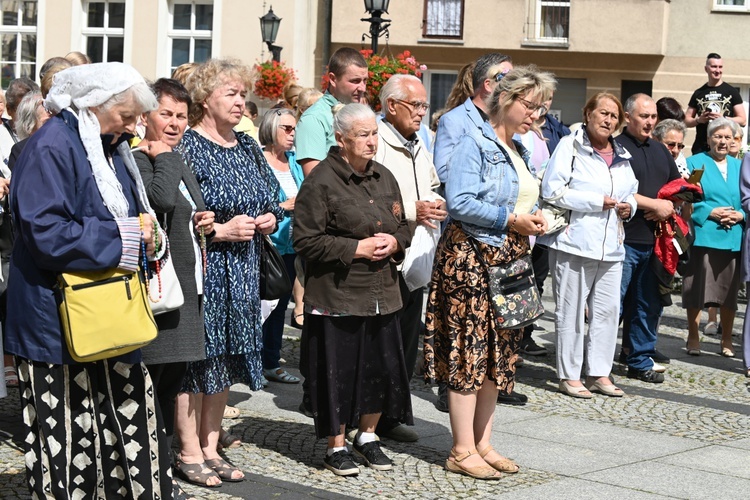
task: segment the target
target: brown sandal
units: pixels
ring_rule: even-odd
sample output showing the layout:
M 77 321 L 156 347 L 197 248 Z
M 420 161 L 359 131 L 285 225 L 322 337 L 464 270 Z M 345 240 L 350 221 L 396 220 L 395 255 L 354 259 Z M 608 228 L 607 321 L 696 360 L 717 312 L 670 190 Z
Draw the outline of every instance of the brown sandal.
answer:
M 449 471 L 469 476 L 476 479 L 489 480 L 499 480 L 501 477 L 494 468 L 486 465 L 471 467 L 462 465 L 462 462 L 471 455 L 477 454 L 477 449 L 470 450 L 459 455 L 456 453 L 455 449 L 451 449 L 450 457 L 454 460 L 447 459 L 445 465 L 445 469 Z
M 512 474 L 518 473 L 520 469 L 518 465 L 512 460 L 506 457 L 499 459 L 492 463 L 488 462 L 489 465 L 493 467 L 497 471 L 505 473 Z M 488 454 L 494 450 L 492 446 L 488 445 L 485 449 L 478 453 L 483 459 Z
M 213 470 L 223 481 L 232 482 L 242 482 L 245 478 L 244 476 L 239 478 L 233 477 L 233 473 L 237 471 L 242 472 L 241 470 L 221 458 L 214 459 L 206 459 L 204 463 Z
M 213 478 L 221 479 L 220 475 L 215 472 L 207 463 L 186 463 L 177 458 L 174 465 L 174 470 L 177 476 L 191 484 L 209 488 L 219 488 L 222 484 L 221 482 L 211 485 L 207 483 L 208 479 Z

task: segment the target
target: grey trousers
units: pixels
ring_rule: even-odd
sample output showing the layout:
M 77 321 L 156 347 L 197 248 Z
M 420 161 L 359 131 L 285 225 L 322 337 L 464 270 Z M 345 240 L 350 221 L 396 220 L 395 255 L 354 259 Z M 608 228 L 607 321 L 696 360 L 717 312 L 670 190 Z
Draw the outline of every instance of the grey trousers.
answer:
M 585 361 L 587 375 L 595 378 L 609 376 L 612 368 L 617 339 L 620 301 L 620 286 L 622 271 L 622 262 L 606 262 L 578 256 L 549 248 L 550 266 L 555 304 L 555 326 L 557 337 L 557 372 L 560 379 L 580 381 Z M 586 306 L 588 306 L 589 324 L 587 333 L 585 322 Z

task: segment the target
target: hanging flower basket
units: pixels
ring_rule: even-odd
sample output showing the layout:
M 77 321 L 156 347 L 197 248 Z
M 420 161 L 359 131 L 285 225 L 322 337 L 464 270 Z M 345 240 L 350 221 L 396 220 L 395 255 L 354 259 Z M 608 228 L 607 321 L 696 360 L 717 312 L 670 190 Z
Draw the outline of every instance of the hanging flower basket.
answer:
M 376 111 L 380 111 L 381 107 L 379 96 L 381 90 L 383 86 L 390 77 L 396 74 L 410 74 L 421 78 L 422 72 L 426 70 L 428 66 L 418 63 L 414 56 L 408 50 L 398 54 L 394 57 L 379 56 L 368 49 L 364 49 L 360 51 L 368 63 L 368 78 L 366 91 L 370 106 Z M 328 88 L 328 71 L 327 68 L 322 77 L 321 87 L 324 92 Z
M 255 69 L 257 73 L 257 79 L 254 86 L 254 95 L 271 100 L 277 100 L 283 97 L 283 91 L 286 86 L 297 81 L 296 73 L 293 69 L 286 66 L 284 62 L 270 61 L 255 64 Z

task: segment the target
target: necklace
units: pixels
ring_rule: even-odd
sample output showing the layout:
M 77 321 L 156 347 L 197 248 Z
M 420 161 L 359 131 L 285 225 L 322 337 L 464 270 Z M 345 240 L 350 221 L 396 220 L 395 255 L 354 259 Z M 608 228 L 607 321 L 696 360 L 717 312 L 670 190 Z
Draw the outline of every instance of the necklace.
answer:
M 207 138 L 224 148 L 232 146 L 238 141 L 232 132 L 232 139 L 226 142 L 223 137 L 219 136 L 219 139 L 201 125 L 194 128 L 202 132 L 201 136 L 202 135 Z

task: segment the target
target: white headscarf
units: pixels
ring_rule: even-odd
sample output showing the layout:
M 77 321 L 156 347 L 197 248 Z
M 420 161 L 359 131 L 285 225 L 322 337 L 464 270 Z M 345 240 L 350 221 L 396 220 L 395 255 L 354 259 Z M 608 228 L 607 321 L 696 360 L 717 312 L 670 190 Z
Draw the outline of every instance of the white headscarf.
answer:
M 137 83 L 145 83 L 143 77 L 131 66 L 117 62 L 73 66 L 54 75 L 53 85 L 45 101 L 45 107 L 56 114 L 65 108 L 77 116 L 79 133 L 97 185 L 105 205 L 115 218 L 128 218 L 129 206 L 120 183 L 105 157 L 100 136 L 101 132 L 99 121 L 89 108 L 102 105 L 115 95 L 125 91 Z M 131 177 L 135 180 L 140 201 L 144 208 L 153 215 L 140 174 L 127 142 L 123 142 L 117 148 Z M 77 112 L 70 107 L 77 107 Z

